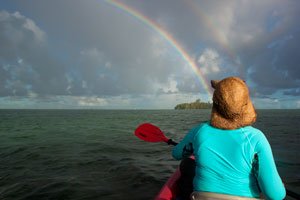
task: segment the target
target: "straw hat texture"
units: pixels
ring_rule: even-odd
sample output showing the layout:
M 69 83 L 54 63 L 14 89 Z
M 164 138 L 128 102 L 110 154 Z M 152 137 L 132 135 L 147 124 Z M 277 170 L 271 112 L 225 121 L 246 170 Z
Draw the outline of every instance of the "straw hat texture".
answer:
M 215 127 L 221 129 L 228 130 L 232 130 L 251 125 L 256 121 L 257 115 L 254 107 L 250 99 L 249 94 L 248 88 L 243 80 L 237 77 L 229 77 L 220 81 L 216 81 L 212 80 L 211 83 L 212 86 L 215 90 L 213 96 L 213 106 L 212 108 L 210 124 Z

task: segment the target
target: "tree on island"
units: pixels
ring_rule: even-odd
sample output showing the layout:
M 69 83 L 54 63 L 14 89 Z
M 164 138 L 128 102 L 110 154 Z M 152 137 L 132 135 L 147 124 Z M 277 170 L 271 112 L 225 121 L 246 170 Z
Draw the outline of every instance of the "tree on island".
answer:
M 194 102 L 190 103 L 184 103 L 176 105 L 175 107 L 176 111 L 178 109 L 208 109 L 212 108 L 212 104 L 210 102 L 204 103 L 206 102 L 201 102 L 200 99 L 198 99 Z

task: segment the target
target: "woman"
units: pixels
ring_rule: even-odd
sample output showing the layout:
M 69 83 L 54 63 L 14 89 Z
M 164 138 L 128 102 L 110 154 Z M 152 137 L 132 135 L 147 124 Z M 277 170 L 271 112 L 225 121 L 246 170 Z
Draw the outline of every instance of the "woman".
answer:
M 192 199 L 218 199 L 259 198 L 261 193 L 268 199 L 283 199 L 285 196 L 285 189 L 276 168 L 270 145 L 263 133 L 259 130 L 251 126 L 256 120 L 257 115 L 249 97 L 248 89 L 244 81 L 237 77 L 230 77 L 220 81 L 211 81 L 212 87 L 215 88 L 213 99 L 213 106 L 210 121 L 193 128 L 189 132 L 179 144 L 175 146 L 172 153 L 173 157 L 179 160 L 194 155 L 195 159 L 195 175 L 193 179 L 193 190 Z M 186 164 L 192 160 L 186 159 L 181 165 L 182 175 L 187 174 L 190 169 L 186 170 L 186 165 L 190 167 L 194 164 Z

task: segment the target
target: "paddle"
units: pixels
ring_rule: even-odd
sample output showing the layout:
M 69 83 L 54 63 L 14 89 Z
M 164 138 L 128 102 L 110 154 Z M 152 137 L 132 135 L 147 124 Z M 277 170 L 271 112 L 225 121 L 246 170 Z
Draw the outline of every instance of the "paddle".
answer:
M 139 138 L 145 141 L 150 142 L 165 142 L 169 145 L 174 145 L 174 146 L 178 144 L 171 139 L 168 139 L 161 130 L 157 127 L 149 123 L 147 123 L 140 125 L 135 131 L 135 135 Z

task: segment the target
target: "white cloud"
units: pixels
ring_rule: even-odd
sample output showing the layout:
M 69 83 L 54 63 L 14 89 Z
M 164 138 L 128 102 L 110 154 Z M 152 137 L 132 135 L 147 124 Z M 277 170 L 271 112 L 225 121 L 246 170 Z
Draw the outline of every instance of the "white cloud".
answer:
M 220 72 L 220 69 L 221 59 L 219 55 L 215 50 L 211 49 L 205 49 L 203 53 L 198 59 L 198 63 L 200 68 L 200 72 L 205 75 L 214 74 Z
M 190 93 L 189 94 L 171 93 L 165 93 L 154 96 L 152 95 L 144 95 L 134 98 L 131 99 L 131 108 L 139 108 L 137 109 L 144 108 L 165 109 L 174 109 L 174 108 L 177 104 L 184 103 L 188 103 L 193 102 L 197 99 L 201 99 L 202 102 L 207 102 L 209 97 L 205 95 L 194 94 Z
M 80 52 L 81 57 L 80 58 L 82 61 L 87 62 L 93 65 L 98 65 L 103 63 L 104 59 L 104 53 L 99 50 L 96 48 L 88 48 L 90 49 L 85 49 L 81 51 Z
M 18 60 L 18 64 L 20 64 L 20 66 L 23 62 L 23 59 L 19 58 Z
M 23 21 L 23 28 L 26 29 L 34 34 L 35 38 L 37 42 L 45 42 L 46 38 L 46 33 L 39 28 L 34 22 L 34 21 L 22 15 L 18 12 L 12 13 L 14 14 L 9 14 L 8 12 L 4 11 L 0 11 L 0 19 L 4 20 L 8 20 L 12 18 L 15 18 L 16 20 Z M 20 34 L 17 35 L 21 36 Z
M 81 106 L 88 106 L 99 107 L 97 106 L 101 107 L 107 105 L 107 103 L 106 99 L 93 96 L 94 97 L 80 97 L 76 98 L 78 99 L 78 105 Z
M 232 27 L 235 23 L 235 12 L 234 12 L 236 9 L 237 3 L 233 1 L 227 1 L 226 2 L 220 4 L 222 4 L 221 6 L 217 6 L 213 3 L 207 3 L 211 6 L 210 8 L 213 13 L 208 16 L 211 21 L 212 25 L 213 26 L 215 30 L 219 32 L 216 36 L 218 40 L 224 44 L 228 44 L 228 38 L 230 38 L 230 34 L 232 30 Z
M 105 68 L 110 69 L 112 68 L 112 66 L 111 62 L 106 62 L 105 64 Z
M 10 65 L 6 63 L 7 64 L 2 63 L 2 68 L 6 71 L 8 71 L 11 66 Z
M 12 13 L 5 11 L 0 11 L 0 39 L 1 43 L 0 48 L 0 63 L 5 66 L 0 71 L 0 95 L 3 96 L 17 95 L 26 97 L 27 95 L 28 86 L 30 86 L 30 90 L 37 95 L 42 95 L 46 93 L 54 95 L 64 94 L 67 91 L 68 83 L 65 73 L 65 67 L 56 56 L 54 56 L 49 48 L 45 32 L 38 27 L 32 19 L 22 15 L 18 12 Z
M 157 92 L 162 93 L 160 92 L 167 93 L 174 93 L 178 92 L 177 83 L 177 81 L 173 78 L 169 78 L 167 82 L 165 83 L 158 83 L 160 82 L 153 83 L 153 87 L 155 92 Z
M 41 42 L 44 42 L 46 38 L 46 33 L 43 31 L 37 26 L 36 25 L 33 21 L 27 18 L 26 21 L 25 25 L 24 23 L 24 28 L 25 28 L 31 31 L 35 34 L 37 40 Z
M 37 98 L 39 96 L 37 94 L 31 91 L 29 91 L 28 94 L 28 98 L 33 99 Z
M 288 107 L 287 104 L 283 104 L 279 99 L 273 98 L 263 97 L 265 98 L 253 98 L 251 99 L 256 109 L 269 109 L 274 108 L 278 109 L 282 108 L 286 108 Z
M 82 88 L 87 88 L 87 82 L 83 80 L 82 83 Z
M 163 57 L 167 55 L 169 51 L 165 41 L 160 35 L 154 35 L 153 37 L 152 35 L 151 42 L 153 55 L 156 57 Z
M 113 108 L 125 108 L 129 106 L 131 106 L 132 102 L 132 97 L 131 97 L 127 95 L 121 95 L 119 96 L 115 96 L 106 98 L 107 102 L 108 102 L 108 106 Z

